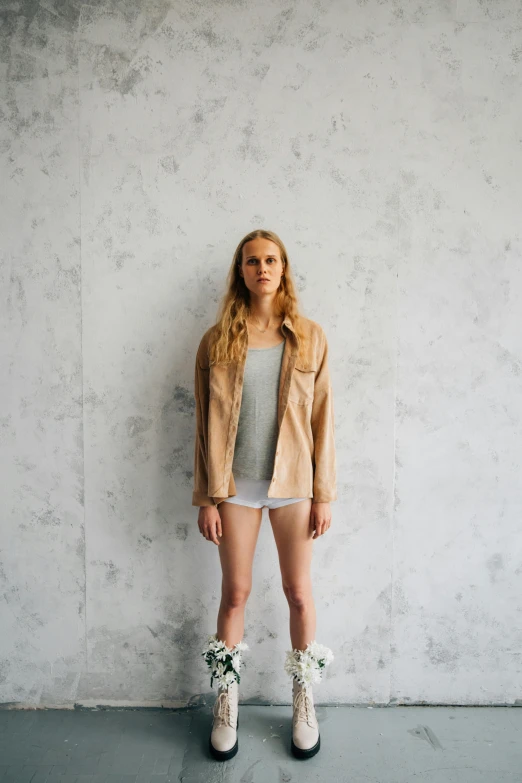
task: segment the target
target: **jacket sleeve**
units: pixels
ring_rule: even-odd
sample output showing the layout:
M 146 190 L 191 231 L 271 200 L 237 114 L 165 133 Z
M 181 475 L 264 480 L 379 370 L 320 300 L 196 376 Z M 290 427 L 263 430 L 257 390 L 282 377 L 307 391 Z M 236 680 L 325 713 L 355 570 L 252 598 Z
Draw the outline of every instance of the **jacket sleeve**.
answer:
M 194 382 L 195 413 L 196 425 L 194 451 L 194 478 L 192 500 L 192 506 L 205 506 L 216 505 L 212 497 L 208 497 L 208 460 L 207 456 L 208 432 L 209 375 L 209 369 L 200 366 L 200 359 L 204 348 L 202 339 L 196 356 Z
M 325 333 L 322 329 L 322 343 L 320 360 L 315 379 L 314 396 L 311 415 L 311 422 L 314 444 L 313 466 L 314 470 L 313 489 L 313 502 L 329 502 L 337 499 L 336 472 L 335 430 L 333 396 L 328 361 L 328 345 Z

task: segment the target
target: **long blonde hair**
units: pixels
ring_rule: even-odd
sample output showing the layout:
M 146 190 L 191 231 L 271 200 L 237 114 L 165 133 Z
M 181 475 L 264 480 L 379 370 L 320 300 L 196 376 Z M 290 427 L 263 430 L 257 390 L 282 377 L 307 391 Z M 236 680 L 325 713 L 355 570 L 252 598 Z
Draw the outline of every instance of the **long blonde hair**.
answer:
M 248 339 L 247 318 L 250 314 L 250 292 L 239 272 L 242 261 L 243 246 L 249 241 L 259 237 L 272 241 L 279 247 L 283 268 L 283 275 L 274 300 L 274 315 L 279 316 L 290 316 L 298 342 L 298 355 L 300 354 L 305 341 L 305 334 L 301 323 L 296 290 L 286 249 L 281 239 L 272 230 L 256 229 L 245 235 L 239 243 L 234 253 L 227 279 L 227 289 L 223 297 L 209 347 L 209 364 L 226 364 L 239 360 L 244 342 Z

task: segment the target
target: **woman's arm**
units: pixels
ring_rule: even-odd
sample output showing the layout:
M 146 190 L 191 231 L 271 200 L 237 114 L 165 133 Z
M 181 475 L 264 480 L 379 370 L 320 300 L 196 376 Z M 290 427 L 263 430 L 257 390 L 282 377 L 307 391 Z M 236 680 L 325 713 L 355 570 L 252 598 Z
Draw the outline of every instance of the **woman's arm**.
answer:
M 321 329 L 322 337 L 321 356 L 315 379 L 314 396 L 311 415 L 311 425 L 314 442 L 314 453 L 313 464 L 314 468 L 313 497 L 312 502 L 329 502 L 337 499 L 336 476 L 336 462 L 334 424 L 334 410 L 333 397 L 328 362 L 328 344 L 324 330 Z
M 202 353 L 206 350 L 203 337 L 197 352 L 195 364 L 194 387 L 196 422 L 194 457 L 194 477 L 192 501 L 192 505 L 201 507 L 215 505 L 213 498 L 208 496 L 208 466 L 207 459 L 208 425 L 209 383 L 209 368 L 205 366 L 206 362 Z

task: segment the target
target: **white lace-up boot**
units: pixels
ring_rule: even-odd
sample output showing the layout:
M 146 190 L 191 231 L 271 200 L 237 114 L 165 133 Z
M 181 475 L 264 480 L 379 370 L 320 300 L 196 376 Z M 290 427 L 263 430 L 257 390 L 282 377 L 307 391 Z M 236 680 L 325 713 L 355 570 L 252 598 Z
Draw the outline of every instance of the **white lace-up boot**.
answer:
M 314 640 L 308 644 L 305 650 L 297 649 L 287 651 L 284 669 L 293 679 L 293 711 L 291 751 L 298 758 L 308 758 L 316 754 L 320 748 L 320 736 L 318 723 L 315 711 L 312 689 L 312 683 L 319 683 L 322 678 L 322 672 L 326 666 L 330 664 L 334 657 L 332 651 L 327 647 L 318 643 Z
M 201 652 L 211 672 L 211 688 L 215 679 L 218 684 L 219 690 L 213 709 L 213 725 L 209 740 L 209 748 L 212 756 L 218 760 L 227 760 L 233 757 L 238 751 L 238 739 L 237 735 L 238 721 L 238 688 L 240 680 L 240 671 L 243 651 L 249 649 L 247 644 L 241 641 L 233 647 L 229 647 L 214 634 L 208 637 L 207 644 Z
M 226 760 L 231 758 L 238 752 L 238 739 L 237 735 L 238 719 L 238 684 L 235 680 L 228 688 L 220 687 L 213 709 L 213 725 L 209 741 L 209 748 L 213 757 L 219 760 Z
M 294 755 L 298 758 L 307 758 L 316 754 L 320 748 L 320 735 L 318 722 L 316 716 L 311 685 L 303 685 L 293 678 L 293 705 L 292 738 L 291 748 Z

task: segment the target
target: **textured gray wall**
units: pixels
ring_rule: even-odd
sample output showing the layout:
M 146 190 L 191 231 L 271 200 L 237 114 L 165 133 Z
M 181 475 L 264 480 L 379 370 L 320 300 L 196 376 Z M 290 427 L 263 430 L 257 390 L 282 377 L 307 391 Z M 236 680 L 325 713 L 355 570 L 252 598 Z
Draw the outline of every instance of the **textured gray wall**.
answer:
M 329 337 L 336 410 L 339 494 L 330 531 L 315 544 L 314 573 L 318 641 L 331 646 L 336 657 L 315 697 L 320 702 L 512 703 L 521 698 L 521 517 L 522 503 L 521 172 L 522 5 L 516 0 L 301 2 L 131 2 L 82 4 L 49 0 L 45 3 L 3 2 L 1 69 L 2 231 L 2 452 L 0 701 L 22 705 L 181 704 L 211 690 L 199 649 L 215 627 L 220 588 L 218 552 L 199 535 L 191 500 L 194 423 L 193 362 L 199 338 L 213 320 L 238 238 L 253 227 L 273 227 L 288 245 L 306 315 L 322 323 Z M 248 605 L 241 698 L 289 703 L 292 689 L 282 666 L 289 645 L 288 617 L 269 520 L 265 517 L 255 561 L 254 590 Z

